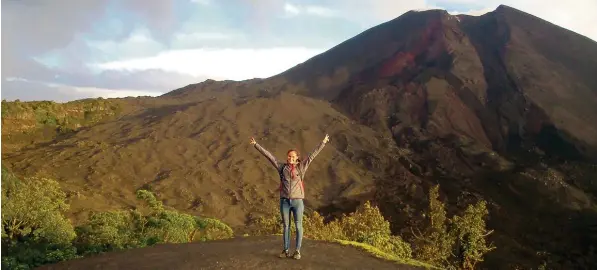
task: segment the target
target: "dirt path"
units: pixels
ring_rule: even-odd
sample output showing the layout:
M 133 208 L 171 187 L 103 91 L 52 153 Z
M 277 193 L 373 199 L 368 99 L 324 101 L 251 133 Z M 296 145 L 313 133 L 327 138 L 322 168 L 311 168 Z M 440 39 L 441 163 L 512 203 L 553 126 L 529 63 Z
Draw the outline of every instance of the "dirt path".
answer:
M 87 258 L 58 263 L 59 264 L 45 266 L 37 269 L 132 269 L 254 269 L 404 269 L 419 269 L 412 266 L 402 265 L 376 258 L 369 254 L 356 248 L 335 243 L 322 242 L 305 239 L 303 243 L 301 260 L 296 260 L 289 258 L 282 259 L 277 257 L 281 249 L 281 237 L 271 236 L 269 237 L 257 237 L 237 238 L 228 240 L 185 244 L 165 244 L 146 248 L 129 250 L 99 255 Z

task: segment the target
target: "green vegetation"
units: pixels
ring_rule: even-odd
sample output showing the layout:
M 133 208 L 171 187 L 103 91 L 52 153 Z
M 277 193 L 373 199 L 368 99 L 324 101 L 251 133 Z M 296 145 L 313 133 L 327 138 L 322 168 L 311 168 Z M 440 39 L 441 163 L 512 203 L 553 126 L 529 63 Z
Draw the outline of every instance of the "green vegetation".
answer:
M 51 101 L 40 101 L 24 102 L 16 101 L 10 102 L 3 100 L 1 106 L 1 113 L 3 128 L 3 134 L 24 133 L 30 132 L 40 128 L 47 127 L 55 128 L 57 132 L 67 132 L 78 129 L 83 126 L 87 126 L 118 115 L 121 113 L 122 109 L 121 105 L 114 101 L 99 98 L 79 100 L 65 103 L 58 103 Z
M 425 263 L 412 259 L 405 259 L 389 253 L 385 252 L 374 246 L 367 244 L 353 241 L 341 240 L 335 240 L 333 241 L 343 245 L 352 246 L 356 247 L 365 251 L 369 253 L 378 258 L 385 259 L 385 260 L 394 261 L 398 263 L 411 265 L 416 266 L 424 267 L 428 269 L 442 269 L 426 263 Z
M 429 225 L 423 232 L 413 233 L 416 237 L 414 242 L 416 258 L 434 265 L 441 266 L 447 269 L 474 269 L 476 264 L 482 261 L 485 254 L 495 249 L 495 247 L 486 244 L 486 237 L 493 232 L 486 229 L 485 218 L 488 214 L 485 201 L 481 200 L 474 205 L 468 205 L 462 216 L 455 215 L 450 219 L 447 218 L 444 204 L 439 199 L 439 185 L 430 188 L 429 197 L 428 217 Z
M 35 266 L 73 258 L 76 256 L 76 250 L 71 243 L 76 236 L 72 225 L 62 214 L 68 207 L 65 202 L 65 195 L 56 182 L 49 179 L 37 178 L 20 181 L 3 167 L 2 169 L 2 207 L 1 211 L 2 225 L 2 269 L 27 269 L 31 266 Z
M 19 179 L 2 167 L 2 267 L 13 269 L 27 269 L 42 265 L 104 252 L 149 246 L 161 243 L 182 243 L 232 238 L 234 233 L 229 226 L 216 219 L 194 216 L 168 208 L 148 190 L 138 190 L 136 195 L 141 205 L 135 209 L 91 213 L 87 221 L 81 225 L 74 227 L 64 215 L 69 206 L 66 202 L 66 195 L 55 180 L 44 178 L 31 178 Z M 425 215 L 428 225 L 422 230 L 412 228 L 414 239 L 407 241 L 402 236 L 392 234 L 389 223 L 378 208 L 367 201 L 353 212 L 328 222 L 316 211 L 306 214 L 303 221 L 306 238 L 333 242 L 354 246 L 369 252 L 374 256 L 394 261 L 398 263 L 422 266 L 426 268 L 459 269 L 474 269 L 487 253 L 496 248 L 486 243 L 486 237 L 492 232 L 486 228 L 485 219 L 488 214 L 485 201 L 480 201 L 467 207 L 462 214 L 448 218 L 443 202 L 439 198 L 439 185 L 430 188 L 428 209 Z M 268 214 L 253 219 L 250 225 L 252 235 L 266 235 L 279 234 L 281 230 L 279 215 L 273 206 Z M 294 224 L 290 228 L 295 231 Z
M 357 208 L 355 212 L 332 221 L 325 223 L 323 217 L 316 211 L 305 215 L 303 220 L 304 232 L 305 237 L 310 239 L 337 242 L 348 245 L 356 246 L 369 252 L 375 256 L 405 264 L 416 265 L 431 268 L 454 269 L 473 269 L 479 262 L 483 261 L 483 256 L 495 248 L 486 244 L 486 237 L 492 232 L 487 230 L 484 219 L 488 214 L 485 201 L 481 201 L 474 205 L 469 205 L 461 217 L 456 215 L 449 219 L 447 218 L 444 204 L 439 199 L 439 186 L 435 186 L 430 189 L 428 211 L 425 215 L 428 219 L 429 225 L 423 232 L 415 233 L 415 240 L 410 243 L 406 241 L 400 236 L 392 235 L 389 222 L 385 219 L 379 209 L 367 201 Z M 278 214 L 271 209 L 269 214 L 254 218 L 251 225 L 253 235 L 264 235 L 279 234 L 281 221 Z M 291 229 L 294 234 L 294 224 L 291 224 Z
M 55 180 L 41 178 L 28 178 L 21 180 L 2 167 L 2 269 L 28 269 L 38 266 L 98 253 L 131 248 L 143 247 L 161 243 L 179 243 L 231 238 L 234 233 L 229 226 L 216 219 L 193 216 L 165 208 L 150 191 L 138 190 L 136 196 L 150 208 L 146 213 L 137 209 L 92 213 L 86 223 L 75 228 L 63 214 L 68 208 L 65 194 Z

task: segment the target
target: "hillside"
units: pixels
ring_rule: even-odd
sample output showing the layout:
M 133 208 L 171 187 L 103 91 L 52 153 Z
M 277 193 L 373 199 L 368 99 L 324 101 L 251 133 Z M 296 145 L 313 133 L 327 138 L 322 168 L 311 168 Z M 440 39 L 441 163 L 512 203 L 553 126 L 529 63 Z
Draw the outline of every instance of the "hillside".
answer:
M 180 105 L 177 100 L 162 98 L 159 103 L 135 114 L 80 130 L 70 136 L 49 144 L 5 156 L 13 169 L 27 175 L 43 174 L 60 180 L 69 190 L 77 191 L 71 202 L 73 214 L 86 218 L 86 209 L 103 209 L 135 203 L 134 191 L 140 187 L 151 188 L 167 204 L 176 208 L 218 217 L 235 226 L 245 224 L 247 213 L 256 211 L 267 201 L 271 201 L 278 196 L 275 174 L 263 161 L 263 157 L 247 141 L 254 134 L 263 145 L 280 157 L 290 146 L 311 151 L 327 132 L 334 134 L 335 143 L 325 150 L 311 168 L 312 175 L 307 185 L 313 199 L 308 206 L 318 208 L 332 203 L 334 199 L 365 195 L 374 189 L 373 178 L 380 175 L 369 169 L 361 149 L 388 155 L 389 151 L 370 128 L 355 124 L 324 102 L 284 93 L 270 98 L 258 98 L 242 102 L 225 93 Z M 300 125 L 301 129 L 289 130 L 284 127 L 289 120 Z M 296 111 L 288 110 L 295 105 Z
M 217 217 L 241 230 L 248 219 L 276 204 L 277 176 L 262 156 L 248 144 L 251 135 L 278 157 L 283 157 L 287 149 L 298 146 L 304 156 L 317 145 L 326 133 L 330 134 L 330 142 L 310 167 L 306 182 L 308 211 L 317 210 L 324 215 L 331 216 L 354 210 L 364 200 L 373 199 L 392 223 L 393 230 L 408 240 L 411 226 L 425 226 L 426 219 L 419 214 L 426 204 L 428 186 L 439 183 L 450 213 L 460 212 L 466 204 L 482 198 L 489 202 L 490 218 L 487 225 L 496 232 L 489 238 L 499 248 L 486 256 L 485 265 L 501 269 L 536 267 L 544 263 L 553 268 L 585 268 L 597 264 L 597 202 L 597 78 L 592 75 L 597 68 L 597 43 L 579 35 L 507 6 L 501 6 L 496 10 L 480 17 L 450 15 L 444 11 L 409 12 L 393 20 L 372 28 L 297 66 L 271 78 L 238 82 L 210 80 L 178 89 L 159 97 L 119 100 L 127 113 L 27 147 L 4 148 L 9 130 L 3 128 L 3 162 L 18 174 L 48 176 L 58 179 L 70 195 L 71 212 L 76 221 L 84 219 L 90 210 L 104 210 L 135 205 L 134 191 L 140 188 L 151 189 L 167 205 L 186 212 Z
M 427 269 L 422 267 L 401 264 L 377 258 L 355 247 L 321 241 L 305 240 L 303 256 L 299 261 L 289 258 L 281 259 L 277 257 L 279 252 L 279 237 L 254 237 L 242 238 L 187 244 L 164 244 L 151 247 L 97 255 L 93 257 L 63 262 L 38 268 L 47 270 L 99 268 L 104 269 L 257 269 L 396 269 L 400 270 L 413 269 Z

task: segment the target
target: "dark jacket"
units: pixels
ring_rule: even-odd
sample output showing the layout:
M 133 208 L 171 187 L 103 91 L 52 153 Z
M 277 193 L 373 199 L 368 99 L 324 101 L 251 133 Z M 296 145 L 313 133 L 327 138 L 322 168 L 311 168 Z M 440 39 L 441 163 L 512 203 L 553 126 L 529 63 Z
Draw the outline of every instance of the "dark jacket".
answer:
M 326 144 L 322 141 L 313 152 L 310 153 L 306 160 L 301 160 L 293 169 L 293 166 L 284 162 L 279 162 L 272 154 L 257 143 L 255 144 L 255 148 L 265 156 L 277 170 L 280 178 L 280 198 L 297 199 L 304 199 L 305 195 L 303 181 L 306 172 L 308 167 L 313 160 L 320 152 Z M 293 175 L 291 178 L 291 170 Z

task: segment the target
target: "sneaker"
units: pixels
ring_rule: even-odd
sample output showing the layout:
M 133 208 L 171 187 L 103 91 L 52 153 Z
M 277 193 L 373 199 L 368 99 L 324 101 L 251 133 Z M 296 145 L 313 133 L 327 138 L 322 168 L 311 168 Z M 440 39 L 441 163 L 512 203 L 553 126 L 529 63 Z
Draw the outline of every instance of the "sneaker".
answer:
M 288 250 L 285 250 L 281 252 L 279 256 L 281 258 L 290 257 L 290 254 Z
M 299 252 L 298 250 L 294 252 L 293 257 L 294 259 L 299 260 L 301 257 L 300 250 Z

